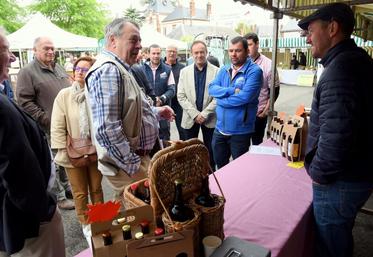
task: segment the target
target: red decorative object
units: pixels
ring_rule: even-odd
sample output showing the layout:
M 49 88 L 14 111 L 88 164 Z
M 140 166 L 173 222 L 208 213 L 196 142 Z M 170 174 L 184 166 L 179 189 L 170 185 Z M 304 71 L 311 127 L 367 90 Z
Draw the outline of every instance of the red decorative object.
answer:
M 119 211 L 120 207 L 120 203 L 118 202 L 109 201 L 105 203 L 100 203 L 93 205 L 87 205 L 88 209 L 87 213 L 88 217 L 88 221 L 89 223 L 100 222 L 111 221 L 115 217 L 116 217 Z

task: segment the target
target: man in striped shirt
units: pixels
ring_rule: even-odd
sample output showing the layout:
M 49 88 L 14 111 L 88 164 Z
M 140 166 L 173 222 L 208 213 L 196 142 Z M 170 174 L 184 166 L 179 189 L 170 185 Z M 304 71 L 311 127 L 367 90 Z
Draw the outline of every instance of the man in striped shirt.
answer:
M 106 26 L 105 33 L 106 45 L 104 50 L 86 76 L 87 86 L 86 92 L 89 103 L 93 133 L 99 161 L 98 168 L 106 177 L 114 190 L 116 200 L 120 200 L 125 186 L 133 182 L 146 177 L 150 158 L 148 154 L 153 147 L 158 136 L 158 123 L 159 119 L 174 120 L 174 113 L 169 106 L 153 107 L 141 90 L 131 73 L 130 66 L 136 62 L 136 58 L 141 47 L 141 39 L 138 25 L 119 17 Z

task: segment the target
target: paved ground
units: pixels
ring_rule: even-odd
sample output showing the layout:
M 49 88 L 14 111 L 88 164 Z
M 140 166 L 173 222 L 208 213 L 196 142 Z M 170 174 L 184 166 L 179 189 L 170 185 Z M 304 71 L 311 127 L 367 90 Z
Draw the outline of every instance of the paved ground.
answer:
M 282 86 L 281 89 L 280 95 L 275 105 L 275 109 L 280 112 L 281 111 L 289 114 L 293 114 L 298 106 L 303 103 L 306 107 L 310 107 L 312 99 L 313 88 L 292 86 Z M 353 233 L 354 233 L 355 243 L 355 248 L 354 257 L 369 257 L 373 256 L 373 216 L 360 213 L 357 218 Z M 62 214 L 64 222 L 65 233 L 66 255 L 68 257 L 74 256 L 88 247 L 87 243 L 84 238 L 79 224 L 74 211 L 62 211 Z M 104 191 L 105 195 L 105 199 L 110 199 L 111 191 L 105 180 L 103 182 Z M 171 132 L 171 137 L 176 140 L 177 137 L 177 132 L 175 126 L 173 126 Z M 368 206 L 373 209 L 373 198 L 372 196 L 367 205 Z M 291 257 L 298 257 L 296 256 L 288 256 Z

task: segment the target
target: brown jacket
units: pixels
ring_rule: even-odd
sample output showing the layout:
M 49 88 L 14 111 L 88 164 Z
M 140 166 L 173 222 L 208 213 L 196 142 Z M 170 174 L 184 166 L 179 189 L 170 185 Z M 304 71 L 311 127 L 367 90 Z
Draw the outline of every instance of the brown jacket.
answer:
M 50 70 L 48 67 L 41 63 L 36 58 L 33 61 L 20 70 L 18 74 L 16 91 L 18 104 L 37 121 L 48 134 L 50 133 L 50 124 L 53 105 L 54 100 L 60 90 L 69 86 L 68 76 L 63 68 L 59 64 L 55 64 L 54 70 Z

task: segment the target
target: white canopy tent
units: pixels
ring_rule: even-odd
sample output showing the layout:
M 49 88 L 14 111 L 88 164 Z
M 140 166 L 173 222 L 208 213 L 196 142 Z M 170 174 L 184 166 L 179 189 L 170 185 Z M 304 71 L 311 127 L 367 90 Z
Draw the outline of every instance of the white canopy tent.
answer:
M 153 44 L 158 44 L 161 48 L 165 48 L 170 45 L 172 45 L 176 46 L 179 50 L 183 49 L 187 49 L 187 43 L 185 42 L 169 38 L 156 31 L 153 27 L 144 25 L 140 30 L 140 34 L 142 39 L 141 43 L 143 47 L 148 47 Z
M 7 38 L 10 44 L 10 49 L 14 51 L 16 50 L 18 51 L 23 50 L 32 49 L 34 41 L 38 37 L 43 36 L 47 36 L 52 39 L 56 48 L 65 49 L 72 49 L 76 50 L 83 49 L 94 49 L 98 47 L 98 40 L 94 38 L 87 37 L 74 34 L 66 31 L 53 24 L 52 22 L 42 15 L 43 14 L 38 13 L 33 16 L 23 27 L 11 34 L 7 36 Z

